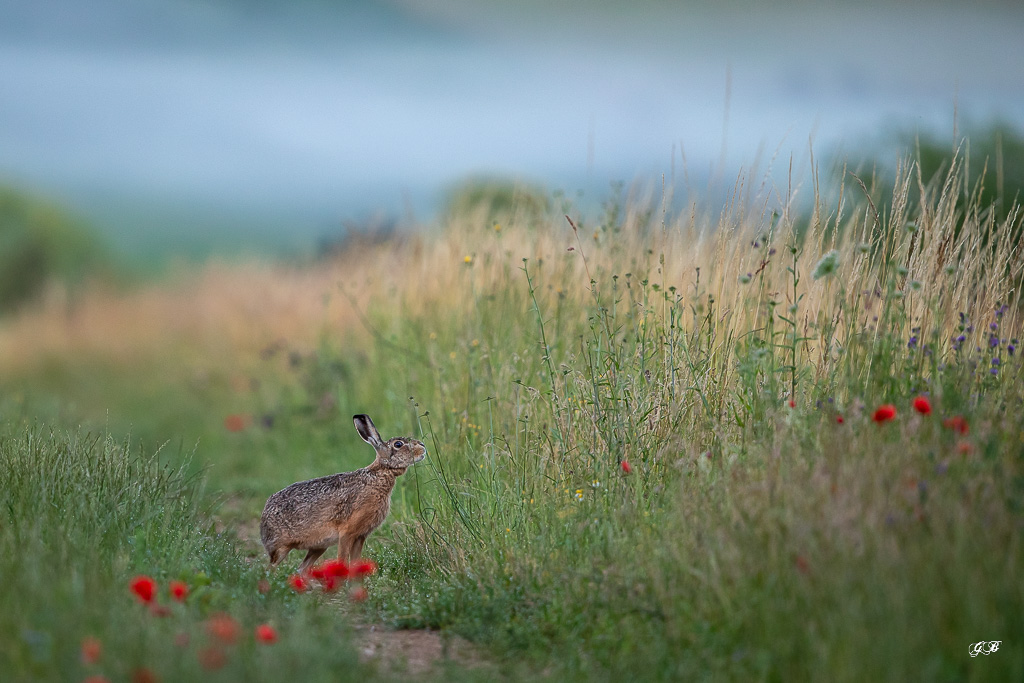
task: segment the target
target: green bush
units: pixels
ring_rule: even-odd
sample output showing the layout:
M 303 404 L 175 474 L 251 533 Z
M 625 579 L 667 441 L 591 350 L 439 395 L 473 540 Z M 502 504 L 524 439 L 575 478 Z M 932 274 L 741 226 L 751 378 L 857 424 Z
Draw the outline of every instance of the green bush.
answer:
M 53 204 L 27 195 L 13 189 L 0 187 L 0 313 L 9 311 L 39 295 L 48 282 L 57 282 L 71 288 L 91 276 L 110 274 L 111 263 L 105 249 L 99 240 L 84 223 Z

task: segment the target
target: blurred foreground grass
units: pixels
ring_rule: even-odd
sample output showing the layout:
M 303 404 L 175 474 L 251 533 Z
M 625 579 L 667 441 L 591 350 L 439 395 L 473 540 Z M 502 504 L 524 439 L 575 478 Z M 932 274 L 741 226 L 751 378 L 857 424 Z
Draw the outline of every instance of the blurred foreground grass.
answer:
M 1024 548 L 1024 394 L 1020 363 L 1021 211 L 995 212 L 964 190 L 956 163 L 948 174 L 927 180 L 904 166 L 888 203 L 875 202 L 882 191 L 851 179 L 834 199 L 818 195 L 806 217 L 773 191 L 727 208 L 669 216 L 643 202 L 610 205 L 605 216 L 585 221 L 570 206 L 491 209 L 477 202 L 433 233 L 350 247 L 331 261 L 307 267 L 211 265 L 178 281 L 130 294 L 91 292 L 74 306 L 24 312 L 1 329 L 4 414 L 15 444 L 41 420 L 130 438 L 174 467 L 195 452 L 179 478 L 204 467 L 202 502 L 222 501 L 213 515 L 242 538 L 211 535 L 194 506 L 177 513 L 178 495 L 154 495 L 148 520 L 171 514 L 195 521 L 153 538 L 150 552 L 113 548 L 94 581 L 110 605 L 123 597 L 126 571 L 215 574 L 225 604 L 307 633 L 307 643 L 294 668 L 320 678 L 346 655 L 327 640 L 346 620 L 309 596 L 288 596 L 282 572 L 266 600 L 251 590 L 264 565 L 253 526 L 267 495 L 295 480 L 363 466 L 373 455 L 349 426 L 352 413 L 369 412 L 385 435 L 413 434 L 426 441 L 431 456 L 398 481 L 391 520 L 366 545 L 381 567 L 359 618 L 458 633 L 480 644 L 510 673 L 563 679 L 906 680 L 1020 680 L 1024 675 Z M 22 477 L 2 531 L 11 550 L 45 480 Z M 26 615 L 67 602 L 29 584 L 3 599 Z M 154 636 L 141 625 L 118 636 L 123 669 Z M 23 616 L 2 622 L 7 642 L 58 628 Z M 89 546 L 103 527 L 66 525 L 54 517 L 47 524 L 70 532 L 62 542 Z M 967 647 L 980 640 L 1003 640 L 998 653 L 971 659 Z M 48 467 L 71 476 L 91 458 L 87 451 Z M 9 446 L 3 460 L 12 477 L 30 466 Z M 45 563 L 46 544 L 24 547 L 22 562 Z M 67 566 L 85 573 L 93 555 L 67 552 Z M 277 670 L 247 662 L 245 676 L 275 680 Z M 23 655 L 5 655 L 14 670 L 32 673 Z M 187 672 L 167 662 L 160 676 L 183 679 Z M 893 420 L 875 413 L 884 403 L 894 406 Z M 67 655 L 46 671 L 70 671 Z M 928 414 L 912 407 L 918 396 L 927 398 Z

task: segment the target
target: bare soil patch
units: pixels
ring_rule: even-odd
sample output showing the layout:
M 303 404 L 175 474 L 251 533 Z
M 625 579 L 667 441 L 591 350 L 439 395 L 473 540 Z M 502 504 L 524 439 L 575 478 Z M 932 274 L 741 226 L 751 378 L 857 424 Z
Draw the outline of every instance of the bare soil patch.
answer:
M 459 637 L 429 630 L 393 630 L 377 625 L 362 625 L 356 627 L 358 646 L 360 657 L 364 662 L 376 661 L 385 669 L 405 672 L 416 677 L 431 673 L 439 664 L 450 662 L 466 668 L 479 668 L 486 664 L 471 643 Z

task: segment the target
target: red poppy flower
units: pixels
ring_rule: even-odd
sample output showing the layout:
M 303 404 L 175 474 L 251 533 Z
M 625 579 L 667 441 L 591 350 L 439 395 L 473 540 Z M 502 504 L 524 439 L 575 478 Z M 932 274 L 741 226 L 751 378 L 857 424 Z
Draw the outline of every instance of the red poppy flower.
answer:
M 150 669 L 143 667 L 134 670 L 132 674 L 132 679 L 133 683 L 159 683 L 159 677 Z
M 239 432 L 245 429 L 247 421 L 245 416 L 237 414 L 231 414 L 224 418 L 224 425 L 225 429 L 231 432 Z
M 130 586 L 131 590 L 142 603 L 150 603 L 153 599 L 156 589 L 156 583 L 151 577 L 143 575 L 138 575 L 131 581 Z
M 91 665 L 98 662 L 102 653 L 102 643 L 96 637 L 88 636 L 82 639 L 80 650 L 80 658 L 82 663 L 86 665 Z
M 630 474 L 632 470 L 631 466 L 626 460 L 622 460 L 620 464 L 623 472 L 626 474 Z
M 350 594 L 350 599 L 355 602 L 361 602 L 365 601 L 368 597 L 368 593 L 364 586 L 359 586 L 352 590 Z
M 349 566 L 342 560 L 331 560 L 326 562 L 325 562 L 322 568 L 323 575 L 341 579 L 347 579 L 351 573 Z
M 377 567 L 376 563 L 371 560 L 363 560 L 352 566 L 352 575 L 355 577 L 360 578 L 371 575 L 376 571 Z
M 171 595 L 177 602 L 184 602 L 189 592 L 188 586 L 184 582 L 178 581 L 171 581 L 169 587 Z
M 325 574 L 319 581 L 324 592 L 334 592 L 340 585 L 342 580 L 337 577 Z
M 791 399 L 788 402 L 788 406 L 791 408 L 795 408 L 796 406 L 795 400 Z
M 896 415 L 896 409 L 894 405 L 890 404 L 884 404 L 876 410 L 872 417 L 873 421 L 880 424 L 894 419 Z
M 226 656 L 223 650 L 216 646 L 210 646 L 198 652 L 197 656 L 200 664 L 205 670 L 216 670 L 222 668 L 226 663 Z
M 835 420 L 837 424 L 844 424 L 845 421 L 843 416 L 841 415 L 836 415 Z
M 966 435 L 969 431 L 969 426 L 967 420 L 961 415 L 957 415 L 946 419 L 943 422 L 943 426 L 956 432 L 962 435 Z
M 308 582 L 299 574 L 294 574 L 289 577 L 288 582 L 295 591 L 300 592 L 305 592 L 308 588 Z
M 928 398 L 924 396 L 917 396 L 913 402 L 913 408 L 918 412 L 924 415 L 929 415 L 932 411 L 932 407 Z
M 206 623 L 206 631 L 213 637 L 225 644 L 233 644 L 237 639 L 239 628 L 238 624 L 235 619 L 228 614 L 224 613 L 218 613 L 211 616 Z
M 270 624 L 262 624 L 256 627 L 255 632 L 256 641 L 266 644 L 272 644 L 276 642 L 278 638 L 276 630 Z

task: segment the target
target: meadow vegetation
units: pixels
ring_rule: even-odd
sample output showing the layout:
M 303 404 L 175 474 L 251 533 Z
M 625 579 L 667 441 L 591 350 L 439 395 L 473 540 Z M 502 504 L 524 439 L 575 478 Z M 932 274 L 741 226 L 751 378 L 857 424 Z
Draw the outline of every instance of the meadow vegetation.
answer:
M 851 175 L 832 193 L 813 187 L 805 203 L 794 189 L 743 178 L 726 208 L 695 205 L 673 215 L 668 196 L 609 203 L 603 215 L 581 216 L 569 202 L 469 202 L 434 229 L 352 247 L 323 262 L 302 266 L 216 264 L 133 294 L 90 290 L 72 308 L 44 305 L 8 319 L 0 329 L 6 431 L 0 447 L 5 482 L 0 541 L 4 543 L 0 665 L 27 676 L 70 677 L 90 671 L 78 662 L 80 638 L 93 634 L 105 643 L 112 678 L 143 665 L 166 681 L 189 678 L 202 665 L 200 644 L 175 645 L 174 629 L 201 633 L 213 614 L 227 611 L 241 624 L 274 623 L 283 637 L 271 646 L 240 638 L 223 672 L 276 681 L 288 670 L 331 679 L 390 675 L 357 661 L 349 627 L 354 622 L 434 629 L 468 638 L 507 676 L 567 680 L 1020 680 L 1024 675 L 1024 419 L 1019 340 L 1022 335 L 1020 209 L 992 210 L 965 182 L 957 160 L 933 179 L 903 163 L 890 193 Z M 369 413 L 385 436 L 412 435 L 426 442 L 430 456 L 398 480 L 391 517 L 363 551 L 379 564 L 364 602 L 291 590 L 287 580 L 298 554 L 259 592 L 266 565 L 254 528 L 265 497 L 292 481 L 366 465 L 373 455 L 351 427 L 351 414 Z M 128 581 L 139 573 L 188 582 L 194 592 L 168 618 L 156 618 L 128 594 Z M 967 647 L 980 640 L 1002 640 L 999 652 L 971 659 Z M 484 677 L 454 662 L 444 676 Z

